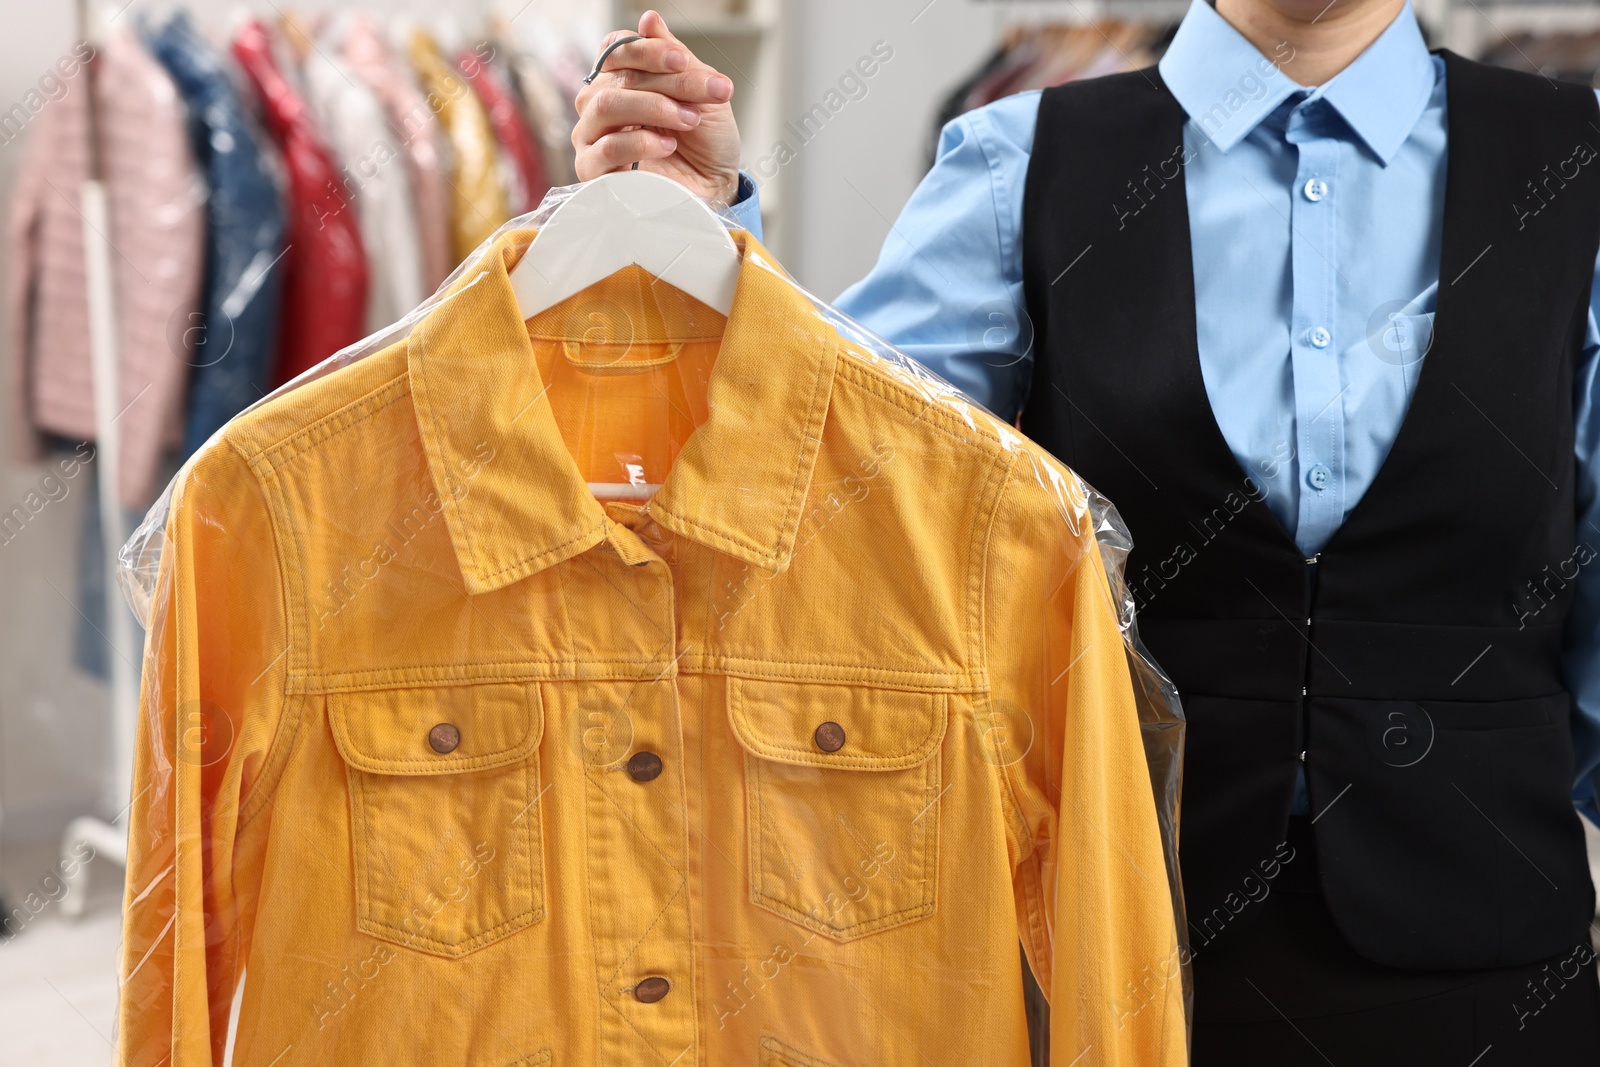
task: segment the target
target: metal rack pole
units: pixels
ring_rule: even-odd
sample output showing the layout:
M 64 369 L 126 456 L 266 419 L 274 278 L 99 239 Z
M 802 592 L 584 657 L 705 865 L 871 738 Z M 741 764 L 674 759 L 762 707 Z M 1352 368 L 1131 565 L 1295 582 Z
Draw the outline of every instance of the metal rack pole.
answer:
M 137 713 L 137 672 L 130 655 L 134 632 L 133 620 L 117 592 L 117 553 L 126 536 L 120 493 L 120 449 L 115 422 L 119 412 L 120 385 L 116 357 L 117 343 L 108 198 L 100 149 L 98 104 L 95 91 L 96 56 L 84 65 L 89 169 L 80 193 L 88 301 L 88 324 L 98 475 L 98 490 L 106 583 L 106 615 L 112 652 L 110 663 L 111 744 L 107 794 L 102 806 L 123 809 L 112 824 L 92 815 L 72 820 L 62 840 L 63 871 L 74 871 L 61 904 L 63 914 L 74 918 L 84 912 L 89 864 L 69 862 L 79 841 L 90 844 L 95 856 L 126 864 L 127 809 L 123 807 L 131 788 L 132 742 Z M 95 0 L 76 0 L 79 36 L 100 51 L 106 35 Z

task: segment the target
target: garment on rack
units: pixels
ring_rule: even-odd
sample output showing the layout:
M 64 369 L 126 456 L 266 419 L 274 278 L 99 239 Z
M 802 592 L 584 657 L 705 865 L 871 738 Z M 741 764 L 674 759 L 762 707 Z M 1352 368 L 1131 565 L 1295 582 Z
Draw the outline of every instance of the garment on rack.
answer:
M 329 47 L 313 48 L 301 65 L 308 103 L 339 167 L 338 192 L 357 220 L 368 269 L 364 332 L 374 332 L 397 320 L 424 299 L 423 270 L 416 207 L 400 151 L 393 145 L 389 121 L 375 94 L 358 78 L 328 41 Z
M 193 453 L 232 417 L 265 394 L 270 385 L 281 280 L 278 261 L 284 247 L 286 220 L 282 191 L 263 146 L 264 133 L 254 124 L 220 55 L 195 29 L 188 16 L 179 10 L 162 23 L 146 28 L 146 45 L 173 78 L 186 106 L 192 151 L 209 187 L 205 205 L 204 278 L 196 317 L 181 326 L 191 342 L 193 372 L 189 387 L 182 456 Z
M 1007 32 L 998 48 L 983 59 L 978 68 L 948 93 L 936 114 L 927 158 L 931 167 L 944 125 L 966 112 L 1015 94 L 1081 79 L 1143 68 L 1157 61 L 1176 31 L 1176 26 L 1116 18 L 1104 18 L 1089 22 L 1068 22 L 1015 26 Z
M 512 216 L 499 173 L 499 153 L 487 114 L 461 74 L 446 61 L 436 40 L 424 30 L 416 29 L 409 40 L 409 56 L 430 107 L 438 117 L 451 148 L 450 164 L 452 252 L 455 261 L 463 260 Z
M 274 56 L 273 37 L 261 21 L 248 17 L 237 26 L 231 50 L 260 98 L 265 122 L 284 160 L 288 178 L 288 225 L 286 247 L 277 269 L 283 273 L 278 352 L 272 377 L 275 384 L 287 381 L 364 335 L 369 272 L 355 211 L 343 187 L 340 172 L 311 115 L 305 99 L 285 75 Z
M 1001 43 L 970 73 L 954 88 L 949 91 L 936 110 L 932 133 L 925 154 L 930 166 L 937 157 L 939 141 L 946 126 L 968 110 L 968 99 L 979 84 L 989 77 L 1006 62 L 1011 50 L 1007 43 Z
M 411 186 L 421 261 L 421 281 L 425 293 L 431 293 L 447 276 L 456 263 L 451 247 L 449 191 L 442 141 L 443 135 L 432 109 L 417 86 L 411 68 L 387 43 L 373 15 L 360 11 L 350 17 L 343 29 L 341 55 L 360 79 L 375 93 L 383 106 L 392 132 L 392 142 L 400 150 Z
M 527 121 L 498 65 L 472 49 L 463 49 L 456 55 L 456 66 L 478 96 L 494 133 L 503 169 L 509 171 L 509 209 L 512 215 L 520 215 L 532 210 L 542 201 L 550 186 L 539 147 L 528 127 Z M 489 47 L 485 50 L 492 55 L 495 49 Z
M 633 267 L 524 322 L 507 276 L 531 232 L 503 233 L 400 340 L 246 412 L 180 477 L 142 544 L 165 546 L 142 602 L 153 605 L 131 822 L 119 1045 L 126 1062 L 192 1067 L 221 1055 L 236 984 L 247 974 L 233 1062 L 241 1067 L 339 1063 L 508 1063 L 1021 1064 L 1028 1058 L 1018 940 L 1053 1002 L 1056 1057 L 1150 1067 L 1184 1063 L 1185 1030 L 1175 918 L 1145 743 L 1174 756 L 1180 723 L 1156 710 L 1166 692 L 1124 629 L 1120 524 L 1077 478 L 1008 428 L 804 296 L 745 233 L 739 285 L 726 319 Z M 595 499 L 595 482 L 662 483 L 647 505 Z M 1154 769 L 1169 814 L 1175 764 Z
M 510 60 L 508 65 L 526 107 L 533 130 L 542 147 L 542 154 L 552 186 L 576 183 L 575 152 L 570 136 L 577 119 L 571 98 L 563 97 L 540 62 L 531 53 L 509 49 Z
M 128 506 L 145 507 L 157 487 L 152 481 L 162 453 L 181 442 L 183 401 L 192 362 L 187 317 L 196 308 L 202 281 L 205 189 L 191 155 L 183 105 L 170 77 L 127 31 L 112 32 L 97 56 L 94 82 L 108 210 L 118 387 L 116 424 L 121 451 L 117 493 Z M 78 69 L 61 97 L 39 112 L 13 191 L 7 226 L 7 316 L 11 324 L 11 394 L 14 453 L 29 462 L 42 456 L 40 433 L 54 433 L 76 441 L 96 438 L 81 193 L 89 172 L 87 69 Z
M 1539 74 L 1549 78 L 1600 86 L 1600 29 L 1586 32 L 1561 32 L 1545 33 L 1525 32 L 1499 36 L 1484 53 L 1483 62 Z

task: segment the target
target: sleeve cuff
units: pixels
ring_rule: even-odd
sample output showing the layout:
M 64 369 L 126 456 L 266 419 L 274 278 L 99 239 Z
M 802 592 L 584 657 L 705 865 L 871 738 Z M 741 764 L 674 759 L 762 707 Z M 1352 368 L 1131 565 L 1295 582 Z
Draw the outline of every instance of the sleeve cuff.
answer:
M 740 170 L 738 188 L 734 201 L 730 206 L 730 211 L 743 227 L 747 230 L 759 241 L 763 241 L 761 211 L 759 188 L 748 173 Z

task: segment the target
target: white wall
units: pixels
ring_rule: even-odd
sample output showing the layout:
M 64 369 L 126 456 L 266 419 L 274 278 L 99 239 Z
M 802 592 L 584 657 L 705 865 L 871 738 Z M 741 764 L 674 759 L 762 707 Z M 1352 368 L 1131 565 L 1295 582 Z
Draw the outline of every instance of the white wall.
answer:
M 783 217 L 780 223 L 781 242 L 773 245 L 797 280 L 819 296 L 830 300 L 870 269 L 895 217 L 923 174 L 935 111 L 946 92 L 960 82 L 992 48 L 1007 4 L 969 0 L 789 0 L 785 32 L 788 70 L 785 116 L 795 119 L 821 100 L 878 40 L 893 48 L 893 57 L 867 82 L 866 96 L 849 102 L 781 169 Z M 746 165 L 754 165 L 768 147 L 746 145 Z

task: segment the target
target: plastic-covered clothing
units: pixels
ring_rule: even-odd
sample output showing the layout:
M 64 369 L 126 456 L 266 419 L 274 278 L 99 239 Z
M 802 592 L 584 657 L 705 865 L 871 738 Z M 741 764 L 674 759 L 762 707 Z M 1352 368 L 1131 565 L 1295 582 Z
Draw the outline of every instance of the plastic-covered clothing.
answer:
M 449 190 L 441 145 L 443 137 L 438 121 L 415 82 L 411 68 L 387 45 L 372 13 L 358 12 L 345 16 L 340 53 L 352 70 L 376 95 L 385 109 L 395 144 L 402 155 L 411 186 L 422 264 L 423 291 L 431 293 L 450 273 L 456 262 L 451 246 Z
M 239 22 L 231 49 L 261 99 L 266 125 L 281 154 L 288 173 L 288 226 L 285 252 L 277 268 L 283 275 L 278 350 L 273 380 L 280 383 L 293 378 L 364 335 L 368 269 L 354 207 L 338 167 L 314 123 L 303 95 L 284 76 L 274 57 L 272 39 L 263 23 L 252 17 Z
M 191 369 L 193 335 L 187 328 L 202 286 L 206 191 L 191 153 L 183 103 L 169 75 L 127 31 L 112 32 L 96 59 L 94 82 L 109 219 L 118 381 L 119 495 L 126 505 L 145 508 L 160 486 L 155 476 L 163 454 L 180 443 L 184 397 Z M 61 61 L 72 66 L 60 96 L 39 108 L 12 195 L 7 226 L 6 298 L 11 344 L 10 396 L 14 454 L 25 461 L 41 458 L 43 433 L 90 441 L 96 436 L 89 341 L 82 187 L 89 174 L 87 43 Z
M 478 96 L 483 105 L 500 150 L 502 162 L 510 164 L 510 211 L 519 215 L 534 209 L 548 192 L 551 184 L 545 170 L 541 151 L 530 130 L 528 122 L 510 88 L 504 81 L 505 74 L 490 60 L 485 60 L 474 50 L 464 49 L 456 56 L 456 65 Z
M 461 74 L 444 57 L 436 40 L 424 30 L 414 30 L 409 43 L 409 55 L 430 107 L 438 117 L 450 147 L 450 164 L 452 253 L 457 262 L 467 257 L 512 216 L 499 172 L 499 153 L 486 111 Z
M 187 107 L 192 149 L 207 181 L 205 271 L 197 317 L 183 325 L 192 339 L 192 371 L 182 455 L 191 454 L 236 414 L 264 395 L 270 385 L 281 277 L 280 266 L 286 223 L 283 197 L 257 129 L 218 53 L 194 28 L 187 15 L 180 10 L 145 34 L 146 44 L 175 81 Z
M 522 97 L 534 131 L 542 147 L 542 157 L 552 185 L 570 184 L 576 181 L 575 150 L 569 138 L 577 117 L 571 99 L 563 96 L 537 58 L 527 52 L 512 51 L 509 66 L 516 86 Z
M 190 1067 L 220 1054 L 237 980 L 247 973 L 234 1061 L 242 1067 L 334 1063 L 743 1063 L 1027 1064 L 1018 940 L 1054 1008 L 1051 1062 L 1178 1066 L 1186 1059 L 1184 974 L 1173 845 L 1181 718 L 1171 686 L 1140 653 L 1121 573 L 1129 542 L 1108 504 L 1047 454 L 794 285 L 748 233 L 733 308 L 725 318 L 633 266 L 524 322 L 507 276 L 547 211 L 504 229 L 413 316 L 244 413 L 182 472 L 123 553 L 125 587 L 149 624 L 131 827 L 120 1034 L 124 1061 Z
M 339 165 L 341 189 L 353 205 L 368 265 L 365 332 L 380 330 L 404 315 L 424 299 L 420 238 L 412 189 L 398 150 L 391 142 L 390 124 L 376 96 L 338 55 L 319 47 L 301 66 L 309 105 Z

